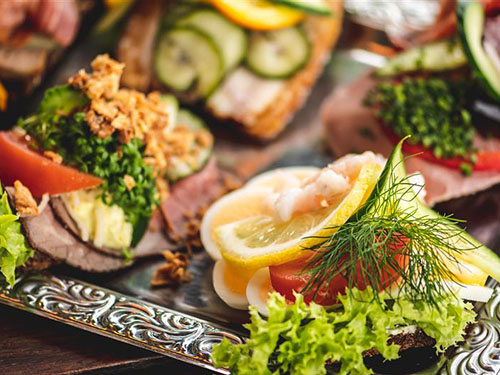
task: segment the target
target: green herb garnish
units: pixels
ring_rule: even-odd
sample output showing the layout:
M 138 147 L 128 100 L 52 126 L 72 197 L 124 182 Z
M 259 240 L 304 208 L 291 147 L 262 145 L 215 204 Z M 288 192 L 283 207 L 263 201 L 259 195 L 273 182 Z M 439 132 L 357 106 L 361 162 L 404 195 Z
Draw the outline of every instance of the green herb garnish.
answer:
M 334 277 L 341 275 L 348 282 L 348 292 L 357 287 L 369 286 L 372 290 L 382 291 L 393 282 L 412 301 L 420 300 L 430 305 L 436 305 L 442 296 L 449 293 L 449 287 L 445 280 L 457 280 L 449 269 L 450 264 L 458 265 L 459 259 L 467 256 L 466 252 L 475 250 L 480 246 L 471 241 L 460 227 L 455 224 L 459 221 L 448 216 L 441 216 L 421 203 L 417 196 L 420 187 L 411 182 L 404 169 L 401 147 L 403 140 L 398 145 L 391 155 L 372 193 L 365 203 L 345 224 L 331 228 L 332 234 L 313 247 L 308 249 L 316 252 L 305 271 L 311 277 L 302 292 L 316 294 L 328 285 Z M 373 298 L 379 302 L 378 293 L 374 293 Z
M 124 210 L 128 220 L 134 228 L 132 247 L 139 241 L 146 229 L 154 207 L 159 204 L 153 168 L 144 162 L 144 143 L 138 139 L 133 139 L 127 144 L 121 143 L 115 134 L 105 138 L 101 138 L 93 134 L 85 120 L 85 113 L 81 112 L 87 103 L 83 94 L 76 90 L 67 86 L 60 86 L 47 91 L 37 113 L 19 121 L 18 125 L 36 140 L 40 149 L 53 151 L 63 156 L 64 164 L 103 179 L 103 183 L 98 187 L 103 191 L 102 198 L 105 203 L 109 205 L 116 204 Z M 128 191 L 124 180 L 125 175 L 131 176 L 135 182 L 135 186 Z M 65 102 L 65 106 L 59 106 L 59 102 Z
M 431 149 L 436 157 L 441 158 L 461 157 L 467 158 L 475 151 L 473 147 L 474 128 L 471 122 L 471 115 L 465 107 L 465 99 L 469 85 L 465 82 L 452 82 L 434 78 L 428 79 L 419 78 L 415 79 L 406 78 L 399 85 L 391 82 L 379 84 L 375 90 L 369 93 L 366 102 L 370 105 L 375 105 L 379 107 L 377 114 L 383 122 L 393 130 L 400 137 L 412 135 L 410 142 L 422 145 L 427 148 Z
M 390 360 L 398 358 L 399 345 L 389 343 L 389 331 L 402 326 L 417 326 L 436 341 L 436 349 L 440 352 L 461 340 L 466 325 L 474 320 L 475 314 L 470 303 L 466 303 L 450 295 L 442 296 L 438 302 L 443 308 L 439 310 L 435 306 L 403 298 L 390 304 L 381 295 L 381 306 L 372 300 L 372 291 L 368 289 L 364 291 L 353 289 L 345 296 L 339 297 L 343 308 L 330 311 L 313 303 L 307 305 L 301 295 L 297 295 L 295 303 L 289 305 L 285 298 L 276 293 L 271 294 L 267 306 L 269 315 L 267 320 L 260 316 L 255 306 L 250 307 L 251 323 L 245 326 L 250 332 L 250 338 L 242 345 L 231 344 L 226 338 L 221 344 L 214 346 L 212 356 L 216 366 L 229 368 L 233 375 L 260 375 L 283 374 L 305 375 L 310 374 L 326 374 L 325 362 L 340 362 L 339 375 L 367 375 L 373 373 L 363 363 L 363 353 L 373 348 L 377 349 L 385 359 Z

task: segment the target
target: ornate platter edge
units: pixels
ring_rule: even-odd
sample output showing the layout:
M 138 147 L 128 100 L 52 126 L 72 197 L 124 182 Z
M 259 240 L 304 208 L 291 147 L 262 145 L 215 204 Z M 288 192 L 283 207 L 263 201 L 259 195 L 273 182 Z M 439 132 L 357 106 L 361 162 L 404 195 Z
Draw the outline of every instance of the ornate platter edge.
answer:
M 49 273 L 25 274 L 18 279 L 13 287 L 0 283 L 0 303 L 4 304 L 120 341 L 167 356 L 222 374 L 230 374 L 227 369 L 215 368 L 210 359 L 211 346 L 226 338 L 236 343 L 242 343 L 246 338 L 216 324 L 151 303 L 68 277 L 56 276 Z M 445 363 L 437 370 L 428 369 L 416 374 L 463 375 L 481 374 L 492 375 L 500 373 L 500 287 L 495 283 L 495 293 L 489 302 L 479 307 L 477 322 L 471 326 L 463 343 L 449 355 Z
M 215 324 L 163 307 L 67 277 L 60 277 L 47 273 L 21 275 L 13 287 L 0 283 L 0 302 L 7 305 L 123 342 L 223 374 L 229 374 L 228 370 L 214 367 L 210 359 L 211 346 L 226 338 L 236 343 L 243 343 L 243 337 Z

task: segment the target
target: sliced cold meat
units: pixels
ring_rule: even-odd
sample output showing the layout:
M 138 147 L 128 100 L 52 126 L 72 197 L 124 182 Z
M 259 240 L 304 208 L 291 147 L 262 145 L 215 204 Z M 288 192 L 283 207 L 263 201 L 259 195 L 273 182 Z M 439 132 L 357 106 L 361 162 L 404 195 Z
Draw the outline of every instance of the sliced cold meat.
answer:
M 23 217 L 20 219 L 24 232 L 29 243 L 32 248 L 52 258 L 56 263 L 63 262 L 76 268 L 91 272 L 108 272 L 118 270 L 124 268 L 128 265 L 121 259 L 115 257 L 107 256 L 94 250 L 79 240 L 63 227 L 63 225 L 56 218 L 50 205 L 47 205 L 43 211 L 37 216 Z M 12 197 L 13 191 L 11 187 L 6 189 L 10 197 Z
M 132 257 L 137 258 L 157 255 L 161 255 L 164 250 L 176 250 L 180 246 L 167 238 L 165 226 L 160 210 L 156 210 L 151 218 L 148 229 L 144 236 L 138 244 L 132 251 Z M 55 215 L 62 225 L 74 235 L 80 238 L 80 231 L 77 225 L 70 215 L 62 199 L 58 197 L 52 197 L 50 201 L 51 206 Z M 97 246 L 90 241 L 81 241 L 95 250 L 114 257 L 121 258 L 125 258 L 121 249 L 116 249 Z
M 353 152 L 357 153 L 369 150 L 388 156 L 394 146 L 381 129 L 374 110 L 363 105 L 363 100 L 367 92 L 375 86 L 375 81 L 367 74 L 351 84 L 336 89 L 323 105 L 321 115 L 327 139 L 334 154 L 338 156 Z M 461 171 L 445 167 L 413 156 L 405 162 L 408 173 L 420 172 L 425 177 L 427 194 L 425 199 L 429 205 L 482 191 L 500 182 L 500 173 L 496 172 L 475 171 L 471 176 L 464 176 Z M 476 135 L 475 145 L 489 151 L 500 150 L 500 141 L 496 139 L 486 139 Z
M 182 247 L 181 244 L 174 242 L 167 237 L 167 230 L 160 210 L 158 208 L 153 214 L 152 218 L 151 218 L 147 232 L 137 245 L 132 251 L 133 256 L 136 258 L 140 258 L 157 255 L 161 255 L 166 250 L 177 250 Z
M 213 156 L 204 168 L 200 171 L 176 183 L 172 188 L 169 197 L 161 204 L 161 209 L 165 219 L 169 233 L 172 239 L 182 241 L 189 237 L 190 233 L 190 218 L 195 218 L 217 198 L 220 196 L 224 189 L 220 172 L 217 167 Z

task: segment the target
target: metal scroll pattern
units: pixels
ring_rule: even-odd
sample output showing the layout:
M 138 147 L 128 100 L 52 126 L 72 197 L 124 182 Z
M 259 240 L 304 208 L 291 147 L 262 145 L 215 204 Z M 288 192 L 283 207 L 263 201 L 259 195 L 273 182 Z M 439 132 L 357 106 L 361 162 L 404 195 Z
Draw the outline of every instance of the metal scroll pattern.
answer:
M 478 322 L 472 326 L 468 333 L 466 340 L 453 354 L 442 369 L 439 375 L 467 375 L 471 374 L 490 375 L 496 375 L 500 373 L 500 290 L 498 285 L 491 299 L 479 312 Z
M 102 288 L 72 279 L 45 274 L 23 276 L 18 280 L 13 288 L 0 284 L 0 302 L 84 329 L 203 367 L 224 374 L 229 372 L 224 369 L 215 369 L 210 360 L 210 352 L 213 345 L 226 338 L 236 343 L 243 343 L 243 338 L 223 328 L 196 318 Z M 480 309 L 478 322 L 472 326 L 464 343 L 452 354 L 439 371 L 439 375 L 493 375 L 500 374 L 500 288 L 497 287 L 491 300 Z
M 236 343 L 242 343 L 242 338 L 222 328 L 190 316 L 92 285 L 68 278 L 57 277 L 48 274 L 25 276 L 18 280 L 13 288 L 0 286 L 0 302 L 91 331 L 200 366 L 222 373 L 228 373 L 223 369 L 215 369 L 210 360 L 211 346 L 226 338 Z

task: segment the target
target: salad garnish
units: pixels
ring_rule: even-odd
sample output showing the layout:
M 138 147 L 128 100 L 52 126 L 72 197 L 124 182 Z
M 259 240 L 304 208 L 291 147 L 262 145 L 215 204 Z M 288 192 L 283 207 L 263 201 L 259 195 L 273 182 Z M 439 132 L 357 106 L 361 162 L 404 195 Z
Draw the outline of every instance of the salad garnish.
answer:
M 8 201 L 7 193 L 5 192 L 0 183 L 0 270 L 8 283 L 12 286 L 15 281 L 15 269 L 25 264 L 27 260 L 34 255 L 34 250 L 28 245 L 24 236 L 21 231 L 21 225 L 19 221 L 19 217 L 13 213 Z
M 303 291 L 306 294 L 314 291 L 315 296 L 337 276 L 342 275 L 348 282 L 347 292 L 351 294 L 354 287 L 369 287 L 376 292 L 386 289 L 390 284 L 412 301 L 420 300 L 439 308 L 437 302 L 444 295 L 450 292 L 446 280 L 456 281 L 456 277 L 449 267 L 457 268 L 460 257 L 467 257 L 466 252 L 476 250 L 478 246 L 463 237 L 464 231 L 456 224 L 462 222 L 452 217 L 431 214 L 429 209 L 423 211 L 417 194 L 423 187 L 411 181 L 412 176 L 406 176 L 400 154 L 401 146 L 406 137 L 397 146 L 390 157 L 372 193 L 365 203 L 346 223 L 331 228 L 333 233 L 324 237 L 322 241 L 307 249 L 316 252 L 306 267 L 307 271 L 311 276 Z M 380 303 L 379 293 L 373 293 L 374 299 Z
M 385 301 L 385 295 L 381 295 L 379 304 L 373 300 L 373 292 L 369 287 L 366 290 L 352 289 L 344 296 L 338 296 L 343 308 L 330 311 L 315 303 L 306 304 L 302 295 L 297 293 L 295 303 L 289 304 L 285 298 L 277 293 L 271 294 L 267 306 L 270 315 L 265 319 L 260 316 L 255 305 L 250 308 L 251 323 L 244 326 L 250 331 L 250 337 L 244 345 L 236 345 L 225 339 L 213 348 L 212 357 L 216 366 L 229 368 L 233 375 L 310 374 L 327 374 L 325 363 L 340 362 L 340 375 L 365 375 L 373 373 L 363 363 L 363 353 L 374 348 L 387 360 L 398 359 L 400 346 L 390 341 L 390 331 L 403 326 L 417 326 L 435 340 L 435 348 L 439 352 L 461 340 L 463 332 L 468 323 L 473 322 L 475 317 L 472 304 L 463 302 L 452 295 L 443 295 L 432 306 L 424 301 L 401 298 L 395 301 Z M 445 307 L 438 309 L 437 305 Z

